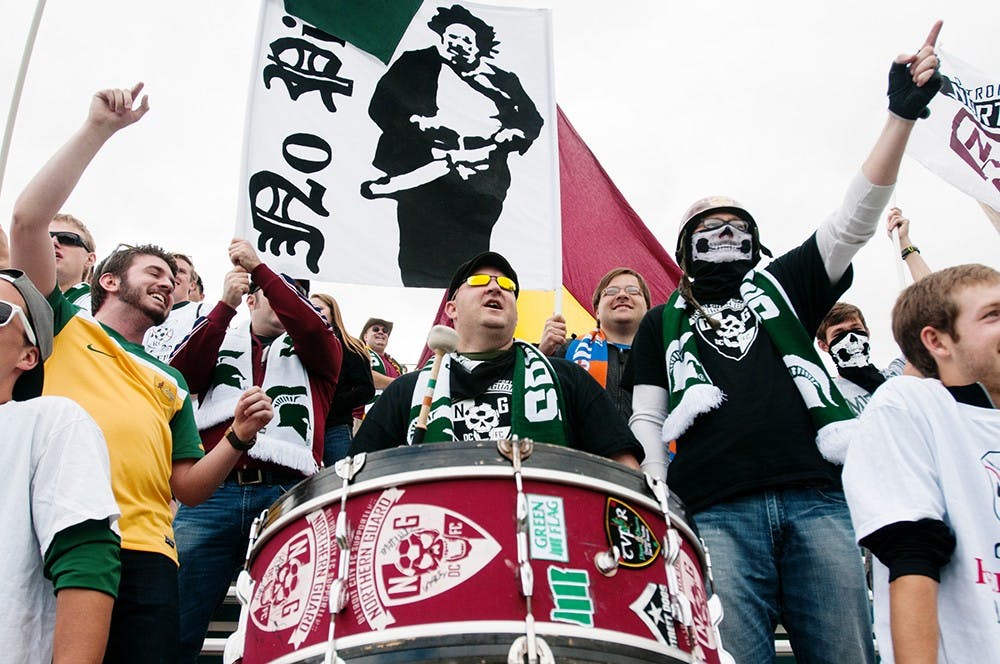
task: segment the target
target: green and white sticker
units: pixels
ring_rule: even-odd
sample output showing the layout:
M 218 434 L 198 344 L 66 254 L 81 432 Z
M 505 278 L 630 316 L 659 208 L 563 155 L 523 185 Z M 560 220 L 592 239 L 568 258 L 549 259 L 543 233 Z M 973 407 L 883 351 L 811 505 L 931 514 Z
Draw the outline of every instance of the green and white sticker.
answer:
M 567 540 L 565 514 L 562 497 L 533 494 L 527 494 L 530 544 L 530 555 L 532 559 L 568 562 L 569 556 Z
M 590 594 L 589 576 L 586 570 L 549 566 L 547 573 L 548 580 L 553 599 L 554 607 L 550 614 L 550 620 L 575 624 L 586 627 L 593 627 L 594 604 Z

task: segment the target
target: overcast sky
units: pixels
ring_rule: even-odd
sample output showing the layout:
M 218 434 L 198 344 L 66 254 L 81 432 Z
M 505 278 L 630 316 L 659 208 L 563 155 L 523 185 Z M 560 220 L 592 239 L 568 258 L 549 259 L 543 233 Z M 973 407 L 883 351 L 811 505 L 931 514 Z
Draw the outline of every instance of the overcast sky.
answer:
M 667 248 L 673 248 L 679 216 L 694 199 L 717 192 L 740 199 L 759 221 L 763 242 L 778 253 L 800 243 L 837 204 L 884 123 L 886 72 L 896 53 L 916 51 L 936 17 L 945 21 L 938 45 L 987 73 L 1000 74 L 1000 51 L 996 46 L 1000 2 L 951 2 L 710 2 L 553 0 L 493 3 L 553 9 L 556 99 L 641 218 Z M 153 242 L 192 255 L 212 301 L 219 297 L 235 212 L 246 92 L 259 4 L 245 0 L 208 0 L 179 3 L 49 0 L 28 76 L 0 201 L 0 215 L 7 229 L 14 198 L 46 159 L 80 125 L 93 91 L 145 80 L 152 110 L 141 123 L 117 135 L 100 154 L 65 207 L 92 227 L 102 255 L 120 242 Z M 894 200 L 913 221 L 911 236 L 933 268 L 969 261 L 998 265 L 1000 239 L 975 202 L 906 158 Z M 369 314 L 397 321 L 389 351 L 405 362 L 415 361 L 440 298 L 440 292 L 328 285 L 342 305 L 349 329 L 356 334 Z M 897 353 L 888 330 L 888 313 L 897 292 L 897 255 L 881 232 L 855 259 L 856 281 L 846 298 L 862 307 L 873 330 L 875 360 L 885 362 Z M 0 106 L 5 114 L 33 7 L 32 0 L 4 0 L 0 58 Z

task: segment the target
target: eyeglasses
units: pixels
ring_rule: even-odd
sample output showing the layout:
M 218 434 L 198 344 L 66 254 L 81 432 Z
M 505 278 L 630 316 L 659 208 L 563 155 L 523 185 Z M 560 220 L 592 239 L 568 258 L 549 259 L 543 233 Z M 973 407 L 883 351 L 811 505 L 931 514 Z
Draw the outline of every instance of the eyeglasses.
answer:
M 515 281 L 505 276 L 497 276 L 486 274 L 475 274 L 466 278 L 466 282 L 469 286 L 476 287 L 482 287 L 488 285 L 490 281 L 495 279 L 497 284 L 500 288 L 509 292 L 515 292 L 517 285 Z
M 66 231 L 50 231 L 49 233 L 50 237 L 55 238 L 60 245 L 67 246 L 74 246 L 82 248 L 89 252 L 90 248 L 80 234 Z
M 390 332 L 390 328 L 379 325 L 373 325 L 367 329 L 375 333 L 384 333 L 388 335 Z
M 716 230 L 724 225 L 728 225 L 735 229 L 746 233 L 750 227 L 750 222 L 742 219 L 733 219 L 729 220 L 713 217 L 701 220 L 696 228 L 698 230 Z
M 15 315 L 21 320 L 26 337 L 31 345 L 37 345 L 37 338 L 22 308 L 16 304 L 2 300 L 0 300 L 0 327 L 6 326 L 14 319 Z
M 614 286 L 607 286 L 602 292 L 602 296 L 614 297 L 623 291 L 628 295 L 633 296 L 639 296 L 642 292 L 639 287 L 633 285 L 629 285 L 624 287 Z

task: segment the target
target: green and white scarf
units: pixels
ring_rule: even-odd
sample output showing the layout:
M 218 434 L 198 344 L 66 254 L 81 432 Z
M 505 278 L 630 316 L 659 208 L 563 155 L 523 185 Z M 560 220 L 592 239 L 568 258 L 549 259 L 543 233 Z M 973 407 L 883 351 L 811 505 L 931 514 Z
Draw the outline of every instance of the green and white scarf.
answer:
M 845 401 L 828 374 L 780 284 L 768 272 L 751 270 L 744 278 L 740 288 L 741 295 L 768 335 L 781 357 L 807 408 L 817 432 L 817 445 L 824 458 L 839 465 L 843 463 L 856 421 Z M 665 306 L 663 314 L 663 329 L 668 388 L 669 414 L 663 425 L 662 435 L 665 443 L 678 438 L 690 427 L 696 417 L 720 406 L 726 396 L 712 382 L 700 360 L 685 301 L 676 290 Z
M 308 373 L 295 352 L 291 337 L 283 333 L 265 349 L 265 369 L 261 387 L 271 398 L 274 411 L 274 419 L 258 432 L 256 444 L 246 453 L 252 458 L 294 469 L 308 476 L 318 471 L 317 465 L 312 453 L 315 421 L 313 403 Z M 232 419 L 240 396 L 253 385 L 252 348 L 250 327 L 247 321 L 241 327 L 229 328 L 221 345 L 213 373 L 212 385 L 194 414 L 200 431 Z
M 564 401 L 560 384 L 548 359 L 532 345 L 520 340 L 514 340 L 515 357 L 511 399 L 511 434 L 520 437 L 553 444 L 566 445 L 568 440 Z M 425 439 L 427 443 L 457 440 L 451 418 L 453 413 L 450 385 L 451 366 L 455 354 L 444 355 L 436 383 L 431 386 L 431 360 L 421 370 L 413 391 L 407 435 L 407 444 L 412 444 L 416 421 L 425 395 L 429 387 L 434 390 Z

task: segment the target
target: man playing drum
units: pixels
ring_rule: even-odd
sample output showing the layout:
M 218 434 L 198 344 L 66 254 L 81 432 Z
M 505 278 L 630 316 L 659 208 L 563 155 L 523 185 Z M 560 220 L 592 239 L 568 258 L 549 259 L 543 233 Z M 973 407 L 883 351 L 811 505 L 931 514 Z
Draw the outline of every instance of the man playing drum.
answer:
M 459 267 L 451 279 L 445 311 L 452 320 L 458 336 L 457 351 L 444 356 L 435 387 L 425 440 L 429 442 L 502 439 L 514 435 L 542 442 L 565 445 L 610 458 L 638 470 L 643 450 L 617 413 L 605 391 L 581 368 L 570 361 L 546 357 L 531 345 L 512 338 L 517 322 L 516 300 L 519 290 L 515 271 L 504 257 L 494 252 L 484 252 Z M 391 384 L 370 411 L 353 442 L 350 454 L 383 449 L 412 443 L 418 413 L 431 378 L 430 365 L 423 370 L 404 375 Z

